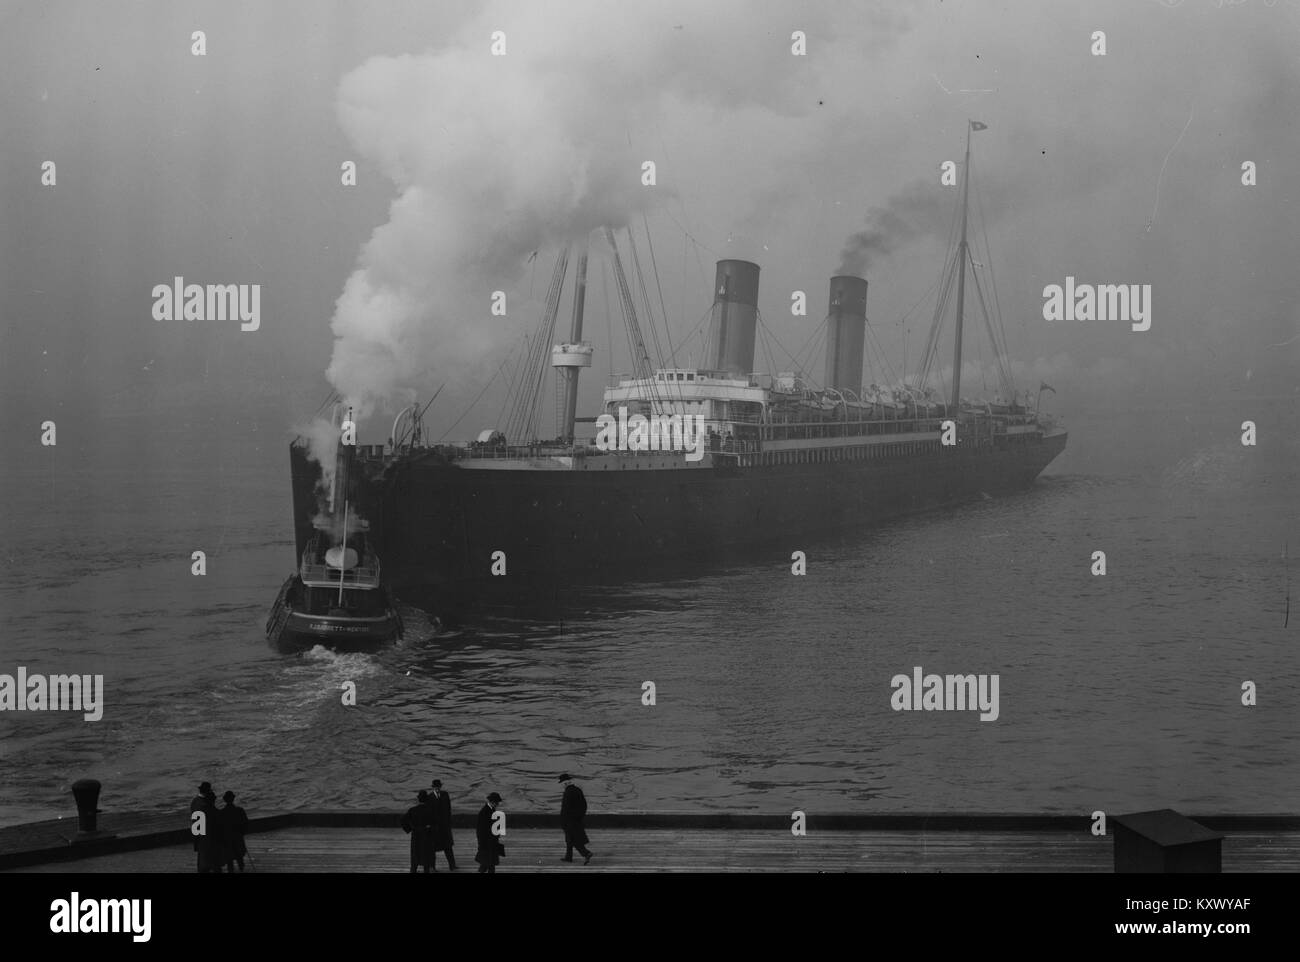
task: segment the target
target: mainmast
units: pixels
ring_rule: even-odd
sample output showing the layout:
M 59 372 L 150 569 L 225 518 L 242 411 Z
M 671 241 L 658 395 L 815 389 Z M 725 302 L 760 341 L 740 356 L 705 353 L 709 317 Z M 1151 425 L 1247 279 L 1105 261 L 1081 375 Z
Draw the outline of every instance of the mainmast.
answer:
M 578 261 L 569 344 L 582 344 L 588 253 L 585 249 Z M 565 403 L 564 439 L 573 441 L 574 435 L 580 366 L 566 368 L 567 377 Z
M 570 337 L 569 342 L 553 346 L 551 365 L 564 377 L 564 419 L 561 428 L 561 440 L 570 442 L 574 441 L 579 375 L 581 368 L 591 366 L 592 346 L 582 340 L 588 254 L 585 248 L 579 259 L 576 276 Z
M 961 234 L 957 255 L 959 260 L 953 375 L 953 383 L 951 407 L 952 412 L 960 413 L 960 385 L 962 354 L 965 269 L 968 255 L 967 238 L 969 175 L 970 163 L 970 137 L 972 129 L 981 129 L 985 125 L 975 128 L 975 121 L 968 121 L 967 139 L 963 169 Z

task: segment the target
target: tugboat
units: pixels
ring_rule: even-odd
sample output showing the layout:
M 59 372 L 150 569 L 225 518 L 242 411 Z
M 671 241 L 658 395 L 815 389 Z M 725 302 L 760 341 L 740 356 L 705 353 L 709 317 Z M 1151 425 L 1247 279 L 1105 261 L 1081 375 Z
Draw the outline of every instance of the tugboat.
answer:
M 268 618 L 266 627 L 268 640 L 282 648 L 301 649 L 320 645 L 342 649 L 366 648 L 401 639 L 403 631 L 401 617 L 388 589 L 382 582 L 380 560 L 368 545 L 363 531 L 349 537 L 345 543 L 324 550 L 326 531 L 312 539 L 303 554 L 299 570 L 286 580 Z
M 345 650 L 369 648 L 403 638 L 403 624 L 396 604 L 382 577 L 382 566 L 369 540 L 369 523 L 351 513 L 349 500 L 343 499 L 341 516 L 333 512 L 334 494 L 331 490 L 331 513 L 313 519 L 313 532 L 301 554 L 298 570 L 284 582 L 265 625 L 268 640 L 283 650 L 303 650 L 319 645 Z M 335 487 L 346 491 L 347 469 L 351 465 L 347 447 L 341 444 L 336 463 Z

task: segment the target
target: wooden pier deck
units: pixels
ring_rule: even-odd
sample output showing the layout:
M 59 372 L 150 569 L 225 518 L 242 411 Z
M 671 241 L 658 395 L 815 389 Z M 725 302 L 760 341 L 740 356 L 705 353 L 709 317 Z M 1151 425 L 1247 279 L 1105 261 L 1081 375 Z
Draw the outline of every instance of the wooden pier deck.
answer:
M 769 816 L 606 814 L 587 818 L 594 858 L 589 865 L 562 863 L 563 837 L 555 816 L 507 812 L 506 856 L 498 872 L 1036 872 L 1109 873 L 1113 866 L 1113 838 L 1091 836 L 1088 819 L 1042 816 L 809 816 L 807 836 L 792 836 L 788 817 Z M 9 871 L 93 873 L 194 872 L 195 860 L 182 815 L 121 814 L 100 817 L 101 839 L 72 845 L 77 820 L 65 819 L 0 829 L 0 869 Z M 395 813 L 325 813 L 283 813 L 254 820 L 247 842 L 253 857 L 249 869 L 263 873 L 399 873 L 408 871 L 408 837 L 399 830 Z M 1227 833 L 1223 848 L 1223 872 L 1300 872 L 1300 819 L 1258 816 L 1196 817 L 1200 823 Z M 454 821 L 459 874 L 475 873 L 473 815 L 460 813 Z

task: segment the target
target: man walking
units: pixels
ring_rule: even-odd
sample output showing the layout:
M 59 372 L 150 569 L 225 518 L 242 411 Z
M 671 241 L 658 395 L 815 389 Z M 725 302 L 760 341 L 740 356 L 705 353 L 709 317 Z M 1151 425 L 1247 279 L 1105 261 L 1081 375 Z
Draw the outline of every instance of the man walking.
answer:
M 565 862 L 572 862 L 575 847 L 584 858 L 584 866 L 590 862 L 592 854 L 586 847 L 589 840 L 583 824 L 587 808 L 587 803 L 583 792 L 576 784 L 567 784 L 563 792 L 561 810 L 561 824 L 565 835 L 566 853 L 561 860 Z M 572 776 L 565 772 L 558 779 L 561 783 L 572 782 Z
M 453 839 L 451 829 L 451 809 L 450 796 L 443 790 L 441 779 L 433 779 L 429 799 L 433 814 L 431 857 L 431 863 L 436 872 L 436 855 L 439 850 L 445 852 L 449 870 L 456 871 L 456 863 L 453 848 Z

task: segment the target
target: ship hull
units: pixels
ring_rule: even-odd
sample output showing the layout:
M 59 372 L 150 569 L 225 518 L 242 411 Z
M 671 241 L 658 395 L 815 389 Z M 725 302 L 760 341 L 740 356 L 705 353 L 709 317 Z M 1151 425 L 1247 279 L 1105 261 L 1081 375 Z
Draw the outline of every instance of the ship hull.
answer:
M 557 578 L 606 577 L 620 571 L 682 559 L 702 561 L 735 557 L 739 548 L 784 545 L 784 558 L 801 547 L 800 539 L 844 531 L 979 496 L 994 496 L 1029 486 L 1066 445 L 1066 434 L 1060 432 L 967 450 L 945 449 L 903 458 L 741 465 L 735 458 L 686 469 L 679 454 L 596 459 L 584 470 L 527 469 L 482 470 L 428 452 L 377 467 L 357 480 L 356 498 L 385 559 L 385 580 L 399 597 L 410 599 L 430 588 L 441 592 L 449 604 L 476 585 L 523 587 Z M 300 534 L 315 508 L 317 470 L 295 449 L 295 507 Z M 679 462 L 666 470 L 664 462 L 675 457 Z

